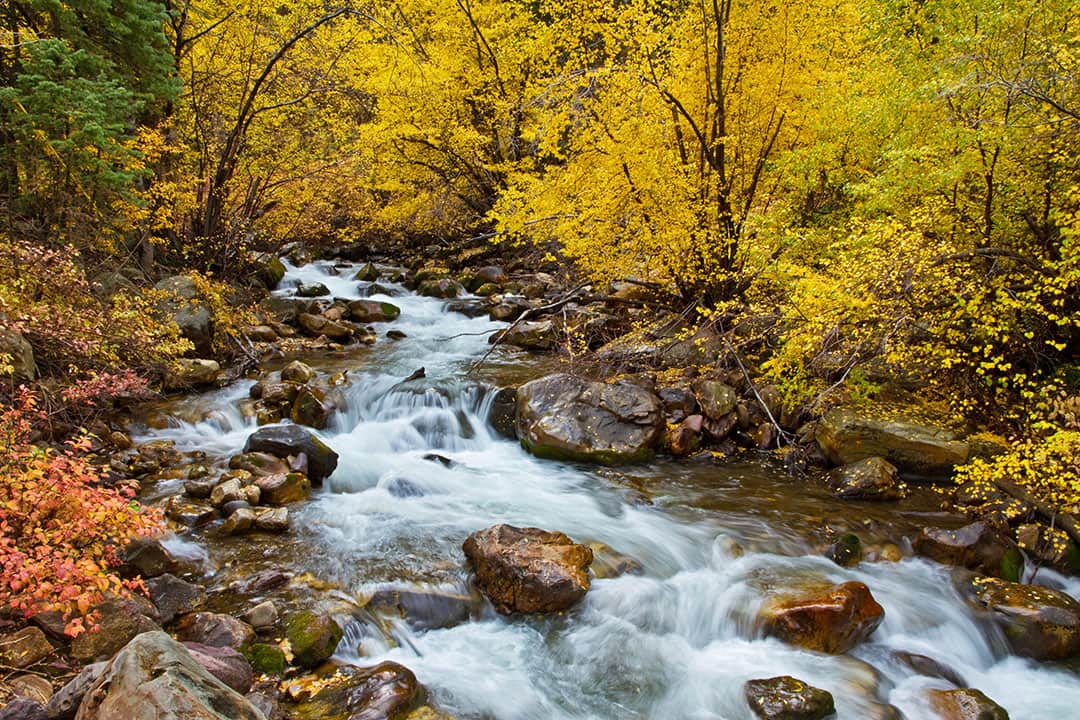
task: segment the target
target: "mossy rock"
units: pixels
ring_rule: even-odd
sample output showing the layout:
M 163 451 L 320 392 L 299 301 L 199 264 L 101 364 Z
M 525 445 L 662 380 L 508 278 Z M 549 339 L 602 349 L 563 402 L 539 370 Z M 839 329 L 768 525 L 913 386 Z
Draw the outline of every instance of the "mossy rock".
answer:
M 286 636 L 293 654 L 295 663 L 303 667 L 314 668 L 332 656 L 343 635 L 343 630 L 333 618 L 325 614 L 319 614 L 309 611 L 303 611 L 289 618 L 286 627 Z
M 264 643 L 255 643 L 245 649 L 244 654 L 256 673 L 274 676 L 279 676 L 283 674 L 287 664 L 284 651 L 276 645 Z

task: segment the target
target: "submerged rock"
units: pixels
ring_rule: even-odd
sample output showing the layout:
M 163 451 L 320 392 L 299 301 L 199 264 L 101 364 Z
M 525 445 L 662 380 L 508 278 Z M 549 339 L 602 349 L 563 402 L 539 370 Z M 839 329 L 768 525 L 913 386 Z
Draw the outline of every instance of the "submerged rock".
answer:
M 826 413 L 817 424 L 816 439 L 828 459 L 835 464 L 842 465 L 876 456 L 883 457 L 902 471 L 920 476 L 947 477 L 955 466 L 965 463 L 968 459 L 970 451 L 968 443 L 957 439 L 955 434 L 949 430 L 913 420 L 904 416 L 901 411 L 892 411 L 886 408 L 861 413 L 848 408 L 837 408 Z
M 163 632 L 149 632 L 138 636 L 125 646 L 110 662 L 102 674 L 86 694 L 79 708 L 76 720 L 239 720 L 267 720 L 244 697 L 213 676 L 196 661 L 186 649 Z
M 296 425 L 279 425 L 260 428 L 249 437 L 244 447 L 244 453 L 265 452 L 280 458 L 295 457 L 302 453 L 307 456 L 308 476 L 312 483 L 318 485 L 336 469 L 338 461 L 338 454 L 311 433 Z
M 835 714 L 834 700 L 829 692 L 812 686 L 791 676 L 781 676 L 767 679 L 750 680 L 744 686 L 744 693 L 751 710 L 762 720 L 821 720 Z
M 561 532 L 551 532 L 535 528 L 519 528 L 507 525 L 496 525 L 470 535 L 463 545 L 464 552 L 475 573 L 478 587 L 492 602 L 496 609 L 502 614 L 557 612 L 567 609 L 583 598 L 590 586 L 587 570 L 593 559 L 593 551 L 588 546 L 577 544 Z
M 976 578 L 970 581 L 969 592 L 974 604 L 990 612 L 1016 654 L 1040 660 L 1061 660 L 1080 654 L 1080 602 L 1060 591 L 1041 586 L 1020 584 L 993 578 Z
M 413 629 L 422 630 L 453 627 L 468 621 L 473 612 L 482 601 L 478 596 L 433 588 L 418 588 L 386 588 L 375 591 L 367 606 L 377 610 L 390 612 L 401 616 Z
M 614 464 L 644 461 L 649 458 L 663 433 L 663 416 L 661 402 L 652 392 L 626 381 L 607 384 L 565 374 L 556 374 L 527 383 L 518 390 L 517 427 L 523 446 L 538 457 L 561 460 L 577 460 Z
M 1014 582 L 1018 580 L 1024 564 L 1023 556 L 1018 546 L 1010 538 L 1006 538 L 983 521 L 972 523 L 955 530 L 932 527 L 924 528 L 915 540 L 914 548 L 917 553 L 941 563 L 966 568 Z
M 848 582 L 820 591 L 811 591 L 804 594 L 780 596 L 767 601 L 761 608 L 759 620 L 766 634 L 808 649 L 833 654 L 845 653 L 867 637 L 878 627 L 884 616 L 884 610 L 874 599 L 866 585 L 859 582 Z

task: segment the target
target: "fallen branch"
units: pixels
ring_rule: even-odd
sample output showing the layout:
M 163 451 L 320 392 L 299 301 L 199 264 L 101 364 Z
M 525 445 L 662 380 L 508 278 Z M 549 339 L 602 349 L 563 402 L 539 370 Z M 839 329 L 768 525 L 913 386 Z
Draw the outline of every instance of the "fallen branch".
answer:
M 765 412 L 770 422 L 777 431 L 777 446 L 779 449 L 779 441 L 782 440 L 787 443 L 791 443 L 794 437 L 783 429 L 773 415 L 767 404 L 763 400 L 755 384 L 751 378 L 738 353 L 728 338 L 724 337 L 724 342 L 730 352 L 734 358 L 755 397 L 762 408 Z
M 1075 518 L 1069 514 L 1061 512 L 1049 504 L 1037 498 L 1023 487 L 1011 481 L 1003 479 L 995 479 L 994 483 L 998 489 L 1014 498 L 1034 507 L 1037 513 L 1051 523 L 1057 525 L 1080 547 L 1080 527 Z

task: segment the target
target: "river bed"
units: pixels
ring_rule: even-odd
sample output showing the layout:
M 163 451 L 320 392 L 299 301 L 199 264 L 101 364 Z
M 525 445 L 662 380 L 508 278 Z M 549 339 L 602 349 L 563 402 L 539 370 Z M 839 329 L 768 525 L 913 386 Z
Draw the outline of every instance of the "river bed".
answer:
M 949 569 L 914 557 L 842 568 L 822 557 L 822 546 L 838 532 L 855 531 L 871 546 L 891 542 L 905 549 L 920 525 L 958 525 L 963 519 L 941 512 L 933 490 L 920 490 L 901 503 L 884 505 L 837 502 L 813 482 L 788 475 L 768 457 L 669 460 L 621 469 L 593 468 L 536 459 L 488 426 L 492 389 L 551 371 L 557 364 L 499 347 L 478 371 L 469 370 L 488 349 L 487 336 L 505 324 L 446 311 L 445 301 L 416 296 L 385 281 L 370 299 L 390 301 L 402 309 L 399 320 L 377 326 L 379 337 L 374 346 L 300 358 L 323 373 L 345 373 L 344 408 L 319 435 L 341 456 L 338 468 L 309 503 L 291 508 L 293 529 L 289 535 L 221 538 L 202 530 L 175 545 L 204 548 L 211 572 L 225 581 L 271 566 L 320 580 L 306 598 L 345 612 L 349 601 L 384 586 L 424 585 L 469 592 L 461 545 L 468 534 L 499 522 L 562 531 L 577 541 L 602 543 L 641 562 L 641 574 L 595 580 L 585 600 L 568 613 L 551 617 L 501 617 L 489 609 L 458 626 L 420 632 L 398 622 L 389 633 L 368 632 L 362 618 L 352 623 L 336 654 L 340 661 L 369 666 L 387 658 L 412 668 L 436 704 L 458 718 L 509 720 L 632 718 L 707 720 L 752 720 L 741 686 L 748 679 L 790 674 L 834 694 L 839 719 L 887 718 L 890 703 L 908 718 L 931 718 L 926 689 L 952 687 L 946 681 L 917 674 L 897 659 L 896 651 L 928 655 L 1007 708 L 1013 720 L 1076 717 L 1080 706 L 1080 676 L 1069 666 L 1039 663 L 1008 654 L 1002 634 L 964 604 L 950 582 Z M 752 619 L 766 594 L 773 589 L 811 582 L 864 581 L 885 610 L 885 620 L 869 640 L 846 655 L 830 656 L 801 650 L 757 635 Z M 140 428 L 136 440 L 172 439 L 182 451 L 204 451 L 209 462 L 227 462 L 257 427 L 240 409 L 253 380 L 170 402 L 158 409 L 176 417 L 166 429 Z M 289 269 L 278 293 L 288 295 L 298 282 L 323 282 L 336 298 L 368 297 L 372 284 L 351 280 L 356 268 L 320 263 Z M 1080 583 L 1041 569 L 1039 579 L 1080 597 Z M 178 481 L 163 481 L 146 490 L 150 499 L 182 491 Z M 422 365 L 425 378 L 402 382 Z M 399 341 L 384 337 L 388 329 L 406 333 Z

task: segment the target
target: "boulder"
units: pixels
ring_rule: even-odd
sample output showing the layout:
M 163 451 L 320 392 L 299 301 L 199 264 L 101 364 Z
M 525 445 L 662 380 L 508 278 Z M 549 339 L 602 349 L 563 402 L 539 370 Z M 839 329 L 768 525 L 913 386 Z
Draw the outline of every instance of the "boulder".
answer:
M 288 473 L 279 473 L 258 478 L 255 483 L 260 489 L 260 501 L 264 504 L 274 506 L 282 506 L 307 500 L 311 495 L 311 483 L 303 473 L 290 472 Z
M 718 420 L 734 411 L 738 398 L 738 394 L 735 389 L 723 383 L 713 380 L 701 379 L 693 382 L 693 389 L 694 395 L 705 416 L 712 420 Z
M 79 708 L 76 720 L 236 720 L 265 720 L 264 716 L 243 697 L 206 671 L 186 649 L 163 632 L 148 632 L 133 639 L 111 661 L 101 676 L 88 692 Z
M 668 387 L 658 390 L 658 396 L 663 404 L 666 417 L 672 422 L 680 422 L 688 417 L 697 413 L 699 407 L 695 397 L 688 389 L 677 387 Z
M 221 526 L 219 530 L 221 534 L 226 536 L 239 535 L 247 532 L 255 528 L 257 520 L 257 516 L 256 511 L 245 502 L 243 507 L 238 507 L 228 513 L 225 521 Z
M 859 582 L 848 582 L 817 591 L 774 597 L 764 603 L 759 613 L 759 621 L 766 635 L 776 637 L 786 642 L 812 650 L 833 654 L 845 653 L 870 635 L 882 621 L 885 611 L 874 599 L 866 585 Z
M 279 425 L 260 428 L 249 437 L 244 447 L 244 452 L 265 452 L 280 458 L 295 457 L 302 453 L 306 456 L 308 468 L 307 475 L 313 484 L 318 485 L 336 469 L 338 461 L 338 454 L 307 430 L 297 425 Z
M 43 631 L 36 627 L 26 627 L 16 632 L 0 637 L 0 664 L 8 667 L 23 668 L 36 664 L 53 653 L 53 647 Z
M 966 568 L 1014 582 L 1018 580 L 1024 565 L 1023 555 L 1016 543 L 999 533 L 983 521 L 979 521 L 954 530 L 927 526 L 919 534 L 914 543 L 915 552 L 941 563 Z
M 368 669 L 349 666 L 341 667 L 336 674 L 326 680 L 312 697 L 298 706 L 298 716 L 308 718 L 347 718 L 351 720 L 404 720 L 405 716 L 424 702 L 426 694 L 414 675 L 408 668 L 393 662 L 384 662 Z
M 194 358 L 181 358 L 173 361 L 172 366 L 163 379 L 164 389 L 171 390 L 207 385 L 214 383 L 220 375 L 221 369 L 219 363 L 213 360 Z
M 528 350 L 543 351 L 553 350 L 558 344 L 561 329 L 552 319 L 525 321 L 512 326 L 493 335 L 490 340 L 491 343 L 499 343 L 513 346 Z
M 380 272 L 372 263 L 368 262 L 361 266 L 354 275 L 353 280 L 361 282 L 374 282 L 380 278 Z
M 1009 720 L 1009 715 L 1007 711 L 980 691 L 971 687 L 951 690 L 943 690 L 933 689 L 928 692 L 931 706 L 940 716 L 942 720 Z
M 196 352 L 205 355 L 211 354 L 214 330 L 212 312 L 208 304 L 201 299 L 199 290 L 194 279 L 183 274 L 162 279 L 154 288 L 163 291 L 172 295 L 159 303 L 159 309 L 176 323 L 184 337 L 194 345 Z
M 309 611 L 302 611 L 289 618 L 286 624 L 286 635 L 296 663 L 301 667 L 314 668 L 332 656 L 343 635 L 342 629 L 333 618 L 325 614 L 319 614 Z
M 593 551 L 588 546 L 577 544 L 561 532 L 551 532 L 535 528 L 519 528 L 507 525 L 497 525 L 471 534 L 462 546 L 468 561 L 475 573 L 478 587 L 500 613 L 509 614 L 514 612 L 529 613 L 558 612 L 567 609 L 583 598 L 590 586 L 588 568 L 593 559 Z
M 772 678 L 750 680 L 744 686 L 744 694 L 748 704 L 757 717 L 767 720 L 821 720 L 835 714 L 834 700 L 829 692 L 812 686 L 791 676 L 781 676 Z
M 235 691 L 242 694 L 247 693 L 251 688 L 253 677 L 252 666 L 241 653 L 231 647 L 214 647 L 192 642 L 182 643 L 191 655 L 193 659 L 209 673 Z
M 255 633 L 251 626 L 229 615 L 209 612 L 196 612 L 183 615 L 176 624 L 175 633 L 178 639 L 214 647 L 227 647 L 239 649 L 251 643 L 255 637 Z
M 206 598 L 206 592 L 201 586 L 190 583 L 171 574 L 165 574 L 145 581 L 152 602 L 157 609 L 160 619 L 163 624 L 169 623 L 179 614 L 192 612 L 202 606 Z
M 1009 582 L 995 578 L 978 577 L 971 580 L 965 593 L 974 605 L 989 612 L 1004 634 L 1011 647 L 1017 654 L 1040 660 L 1062 660 L 1080 654 L 1080 602 L 1063 592 L 1046 587 Z
M 290 414 L 290 418 L 294 423 L 311 427 L 317 429 L 322 429 L 326 427 L 333 408 L 326 400 L 325 395 L 321 389 L 304 386 L 300 389 L 292 406 Z
M 909 418 L 901 411 L 879 408 L 864 412 L 845 408 L 836 408 L 826 413 L 818 423 L 815 437 L 827 458 L 834 464 L 843 465 L 876 456 L 883 457 L 903 472 L 926 477 L 948 477 L 955 466 L 965 463 L 968 459 L 970 451 L 969 443 L 960 440 L 949 430 Z
M 151 616 L 156 616 L 156 609 L 144 598 L 134 596 L 128 599 L 111 598 L 100 603 L 95 609 L 99 616 L 96 625 L 73 639 L 71 645 L 71 656 L 80 661 L 86 662 L 109 657 L 125 646 L 133 638 L 142 633 L 160 630 L 159 624 Z
M 244 486 L 239 479 L 230 479 L 215 486 L 211 493 L 210 498 L 211 503 L 216 507 L 222 507 L 226 504 L 238 501 L 247 501 L 247 494 Z
M 899 482 L 897 468 L 883 458 L 875 456 L 851 463 L 835 469 L 827 476 L 827 484 L 833 495 L 842 499 L 891 501 L 903 498 L 903 489 Z
M 37 376 L 35 360 L 32 346 L 20 333 L 0 326 L 0 355 L 6 355 L 10 357 L 9 363 L 13 369 L 11 376 L 15 381 L 33 381 Z
M 390 303 L 371 300 L 362 299 L 350 301 L 348 305 L 350 317 L 354 322 L 363 323 L 389 322 L 395 320 L 400 314 L 400 308 Z
M 533 381 L 519 388 L 517 404 L 517 430 L 523 446 L 538 457 L 561 460 L 575 460 L 608 464 L 637 462 L 649 459 L 663 432 L 663 416 L 661 402 L 652 392 L 625 380 L 609 384 L 594 382 L 567 374 L 556 374 Z
M 183 500 L 181 496 L 173 496 L 166 503 L 164 508 L 167 519 L 188 527 L 196 527 L 204 525 L 216 519 L 217 514 L 213 507 L 203 504 Z M 194 487 L 199 487 L 200 480 L 190 481 Z M 201 488 L 197 491 L 201 492 Z

